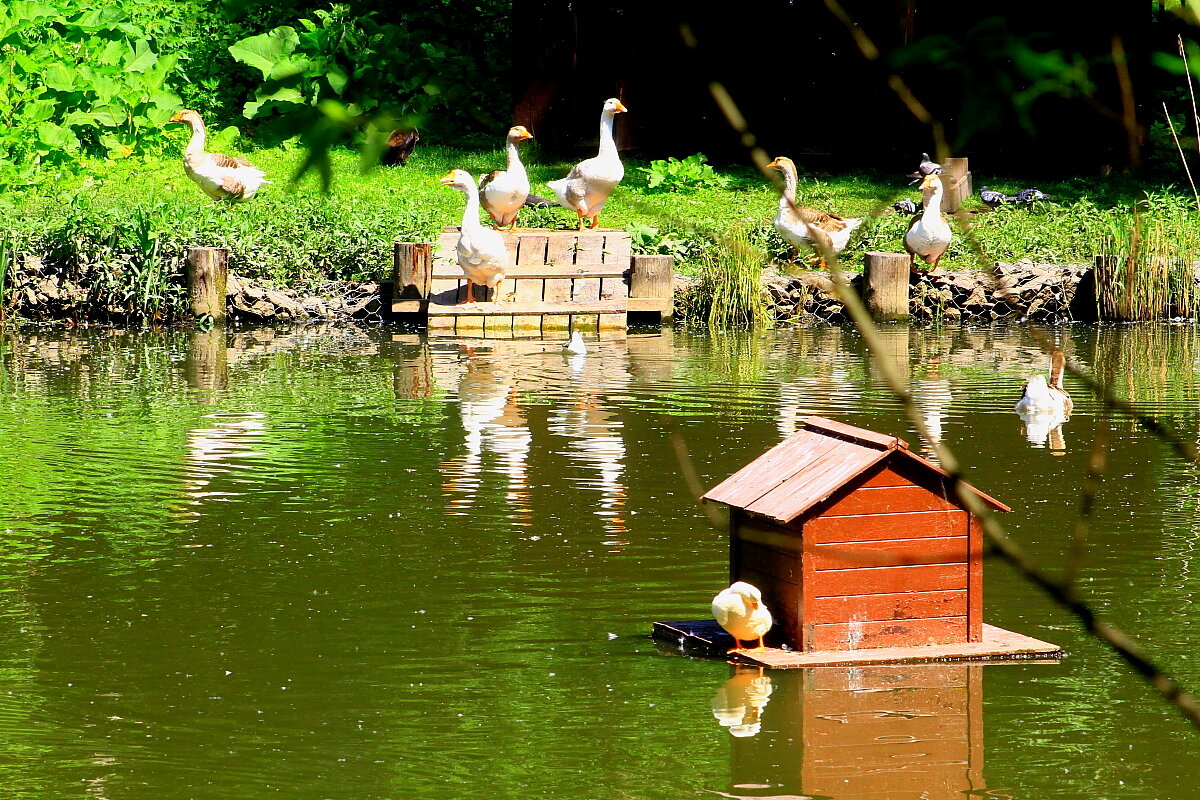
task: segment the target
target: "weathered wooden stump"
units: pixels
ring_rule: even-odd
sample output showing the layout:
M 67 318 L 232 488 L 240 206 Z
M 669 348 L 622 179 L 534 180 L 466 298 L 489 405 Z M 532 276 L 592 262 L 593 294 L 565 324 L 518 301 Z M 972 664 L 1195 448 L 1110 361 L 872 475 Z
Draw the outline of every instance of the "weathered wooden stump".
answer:
M 187 282 L 192 313 L 197 317 L 209 316 L 215 324 L 224 324 L 226 320 L 226 290 L 228 274 L 228 250 L 223 248 L 203 247 L 197 247 L 188 249 L 186 257 Z
M 432 273 L 432 245 L 428 243 L 394 242 L 394 271 L 395 279 L 394 300 L 420 300 L 428 297 Z
M 903 321 L 909 319 L 909 282 L 911 267 L 911 258 L 906 254 L 879 252 L 867 252 L 863 277 L 863 295 L 866 306 L 873 319 L 878 322 Z
M 674 266 L 673 257 L 668 255 L 634 255 L 631 259 L 629 301 L 629 311 L 657 311 L 665 319 L 672 317 L 674 290 Z

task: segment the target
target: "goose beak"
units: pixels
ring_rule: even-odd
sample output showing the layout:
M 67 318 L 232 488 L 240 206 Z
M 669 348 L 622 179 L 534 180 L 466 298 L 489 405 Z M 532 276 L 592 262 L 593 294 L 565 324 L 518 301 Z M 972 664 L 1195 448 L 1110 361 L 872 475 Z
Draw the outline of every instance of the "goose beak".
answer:
M 452 185 L 455 181 L 455 176 L 453 171 L 446 174 L 439 179 L 439 183 L 444 186 Z
M 184 117 L 181 111 L 173 115 L 168 121 L 168 123 L 179 123 L 184 122 Z
M 776 158 L 766 165 L 766 168 L 775 169 L 779 169 L 780 165 L 778 159 Z
M 628 109 L 626 107 L 620 100 L 617 100 L 615 106 L 616 112 L 627 112 Z

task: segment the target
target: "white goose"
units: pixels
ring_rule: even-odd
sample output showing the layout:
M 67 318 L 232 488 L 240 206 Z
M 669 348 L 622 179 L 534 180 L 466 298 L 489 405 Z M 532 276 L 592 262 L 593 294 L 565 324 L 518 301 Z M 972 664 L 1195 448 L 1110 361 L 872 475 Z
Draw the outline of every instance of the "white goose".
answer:
M 186 124 L 191 127 L 192 135 L 184 153 L 184 171 L 211 199 L 241 202 L 252 198 L 261 186 L 270 182 L 265 179 L 265 174 L 244 158 L 237 158 L 218 153 L 205 153 L 206 130 L 202 119 L 196 111 L 184 110 L 172 116 L 168 122 Z
M 471 175 L 463 170 L 452 170 L 439 180 L 442 185 L 461 191 L 466 197 L 466 203 L 456 247 L 457 260 L 467 279 L 467 293 L 459 305 L 475 302 L 473 285 L 484 285 L 486 302 L 486 288 L 497 288 L 503 281 L 511 260 L 503 236 L 498 232 L 482 225 L 479 220 L 479 201 L 478 192 Z
M 848 218 L 806 207 L 797 205 L 798 176 L 794 161 L 785 157 L 777 157 L 766 166 L 778 170 L 783 176 L 785 185 L 774 222 L 775 227 L 782 237 L 794 247 L 793 261 L 801 248 L 816 250 L 820 256 L 822 251 L 814 242 L 814 237 L 836 254 L 844 250 L 852 233 L 864 220 L 860 218 Z M 821 256 L 822 266 L 825 259 Z
M 944 190 L 941 178 L 937 173 L 931 173 L 924 177 L 921 184 L 923 196 L 923 212 L 913 217 L 904 239 L 905 250 L 911 254 L 914 268 L 918 257 L 936 270 L 940 258 L 948 248 L 952 238 L 952 229 L 943 217 L 941 207 Z
M 520 159 L 517 145 L 533 137 L 525 127 L 519 125 L 510 128 L 506 137 L 506 166 L 504 170 L 496 170 L 482 177 L 479 183 L 479 200 L 493 221 L 493 229 L 507 226 L 510 231 L 515 230 L 517 216 L 529 195 L 530 185 L 526 170 Z
M 712 610 L 714 618 L 735 640 L 735 647 L 730 649 L 728 653 L 764 650 L 763 636 L 772 627 L 773 621 L 770 612 L 762 603 L 761 593 L 758 588 L 744 581 L 737 581 L 717 595 L 712 602 Z M 751 641 L 757 639 L 757 645 L 752 648 L 741 647 L 741 641 Z
M 1015 406 L 1015 410 L 1021 415 L 1044 415 L 1068 418 L 1073 408 L 1073 402 L 1063 386 L 1062 380 L 1065 364 L 1065 359 L 1061 351 L 1055 350 L 1051 356 L 1051 367 L 1049 377 L 1038 375 L 1031 376 L 1025 384 L 1022 397 Z
M 613 121 L 616 114 L 628 111 L 619 99 L 611 98 L 605 101 L 600 118 L 600 133 L 599 150 L 597 156 L 583 161 L 576 165 L 565 178 L 548 183 L 560 205 L 575 210 L 578 215 L 579 230 L 584 230 L 584 219 L 590 219 L 589 228 L 596 228 L 598 217 L 612 191 L 623 178 L 624 169 L 617 150 L 613 133 Z

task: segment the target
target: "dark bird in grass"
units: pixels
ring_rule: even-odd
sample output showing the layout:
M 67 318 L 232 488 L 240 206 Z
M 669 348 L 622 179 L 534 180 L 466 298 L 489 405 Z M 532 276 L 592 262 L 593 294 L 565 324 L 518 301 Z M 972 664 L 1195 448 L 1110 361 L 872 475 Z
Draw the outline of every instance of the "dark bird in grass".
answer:
M 916 172 L 910 174 L 909 177 L 913 179 L 912 183 L 916 183 L 931 174 L 942 174 L 942 169 L 941 165 L 931 160 L 928 153 L 921 153 L 921 161 Z
M 547 208 L 560 205 L 553 201 L 536 195 L 530 194 L 526 199 L 523 206 L 534 208 Z
M 385 166 L 405 165 L 419 141 L 419 132 L 415 129 L 409 130 L 397 129 L 392 131 L 386 143 L 384 152 L 381 157 L 381 164 Z
M 903 199 L 893 204 L 893 210 L 897 213 L 908 215 L 914 215 L 920 213 L 923 209 L 923 202 L 918 201 L 916 202 L 910 199 Z
M 991 208 L 995 208 L 1007 202 L 1013 202 L 1018 198 L 1006 195 L 1004 193 L 991 190 L 986 186 L 983 186 L 979 194 L 981 200 Z
M 1021 190 L 1013 197 L 1015 201 L 1032 205 L 1035 201 L 1052 199 L 1052 197 L 1035 188 L 1030 188 Z

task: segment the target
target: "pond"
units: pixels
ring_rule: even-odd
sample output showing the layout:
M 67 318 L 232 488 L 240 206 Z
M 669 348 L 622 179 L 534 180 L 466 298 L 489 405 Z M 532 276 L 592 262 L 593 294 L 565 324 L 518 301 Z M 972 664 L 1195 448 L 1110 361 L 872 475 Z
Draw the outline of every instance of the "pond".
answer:
M 696 504 L 687 471 L 707 489 L 773 445 L 813 413 L 899 436 L 928 453 L 886 389 L 855 331 L 825 326 L 713 337 L 665 329 L 593 344 L 586 355 L 565 357 L 558 343 L 432 340 L 392 329 L 316 328 L 219 332 L 28 331 L 4 333 L 0 379 L 0 561 L 0 780 L 9 798 L 129 798 L 796 797 L 1191 797 L 1197 732 L 1055 606 L 997 559 L 986 561 L 985 622 L 1062 645 L 1063 662 L 753 673 L 660 652 L 648 637 L 652 621 L 701 619 L 727 579 L 727 533 Z M 1025 429 L 1012 409 L 1025 378 L 1048 364 L 1027 328 L 886 329 L 887 356 L 904 365 L 929 426 L 962 458 L 968 481 L 1012 507 L 1005 528 L 1055 574 L 1065 564 L 1101 409 L 1070 377 L 1076 412 L 1057 434 Z M 1195 471 L 1127 417 L 1117 416 L 1079 577 L 1081 597 L 1128 631 L 1189 688 L 1200 686 L 1198 576 L 1192 575 L 1200 515 Z M 1192 326 L 1061 327 L 1045 331 L 1070 358 L 1193 442 L 1200 430 L 1200 337 Z

